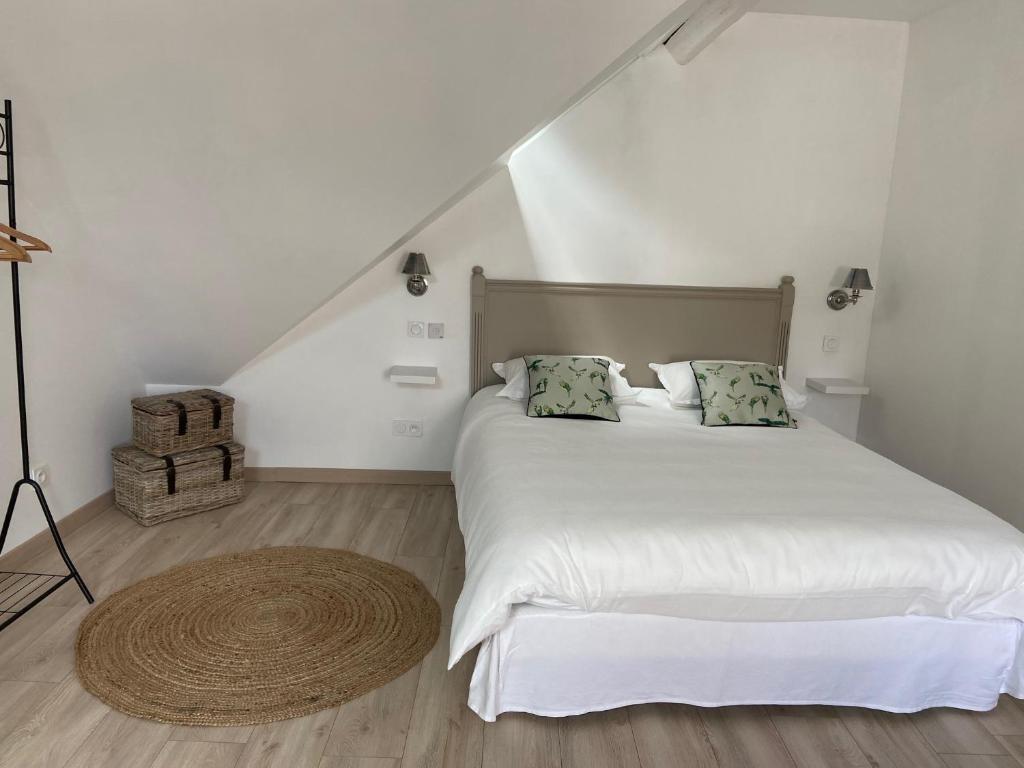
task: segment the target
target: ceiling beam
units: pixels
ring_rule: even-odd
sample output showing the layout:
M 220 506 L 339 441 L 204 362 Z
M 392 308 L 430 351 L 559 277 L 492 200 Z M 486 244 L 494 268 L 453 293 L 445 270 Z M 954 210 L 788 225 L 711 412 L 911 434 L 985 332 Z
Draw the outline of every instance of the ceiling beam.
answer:
M 691 61 L 706 47 L 756 5 L 759 0 L 705 0 L 694 12 L 664 43 L 667 49 L 680 65 L 685 65 Z

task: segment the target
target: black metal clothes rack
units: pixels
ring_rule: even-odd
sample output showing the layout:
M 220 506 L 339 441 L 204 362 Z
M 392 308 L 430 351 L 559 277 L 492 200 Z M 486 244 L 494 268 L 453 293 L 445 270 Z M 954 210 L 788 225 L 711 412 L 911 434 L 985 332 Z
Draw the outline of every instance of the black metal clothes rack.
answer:
M 67 552 L 40 484 L 31 477 L 29 453 L 19 277 L 18 261 L 11 261 L 16 366 L 19 404 L 22 477 L 14 485 L 0 534 L 0 554 L 3 550 L 20 492 L 26 486 L 31 488 L 35 493 L 56 546 L 69 572 L 64 574 L 0 571 L 0 630 L 4 629 L 52 593 L 72 579 L 76 582 L 87 602 L 91 604 L 95 601 Z M 7 193 L 9 227 L 16 228 L 16 213 L 12 107 L 11 100 L 5 100 L 0 127 L 0 155 L 6 162 L 6 177 L 0 180 Z

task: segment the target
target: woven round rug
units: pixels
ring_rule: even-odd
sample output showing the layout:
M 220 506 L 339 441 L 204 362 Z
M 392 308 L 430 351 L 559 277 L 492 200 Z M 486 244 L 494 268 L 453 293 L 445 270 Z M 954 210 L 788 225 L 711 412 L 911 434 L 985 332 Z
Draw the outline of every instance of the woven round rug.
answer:
M 436 601 L 413 575 L 387 563 L 342 550 L 282 546 L 217 557 L 176 567 L 113 594 L 91 611 L 80 626 L 76 647 L 76 670 L 84 687 L 111 707 L 130 715 L 169 723 L 204 726 L 236 726 L 270 722 L 295 717 L 339 705 L 384 684 L 416 665 L 434 645 L 439 634 L 440 610 Z

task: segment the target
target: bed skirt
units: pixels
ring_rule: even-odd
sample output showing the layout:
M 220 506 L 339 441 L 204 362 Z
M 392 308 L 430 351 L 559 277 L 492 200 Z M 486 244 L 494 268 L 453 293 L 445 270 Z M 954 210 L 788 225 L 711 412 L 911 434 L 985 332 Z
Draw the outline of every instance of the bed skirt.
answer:
M 649 615 L 597 613 L 519 606 L 505 626 L 481 645 L 470 688 L 469 706 L 488 722 L 504 712 L 526 712 L 547 716 L 567 716 L 643 703 L 672 702 L 704 706 L 763 704 L 819 704 L 863 707 L 905 713 L 940 706 L 984 711 L 994 707 L 1001 692 L 1024 697 L 1024 666 L 1020 661 L 1022 639 L 1021 622 L 1013 619 L 953 620 L 915 616 L 838 621 L 754 623 L 703 621 Z

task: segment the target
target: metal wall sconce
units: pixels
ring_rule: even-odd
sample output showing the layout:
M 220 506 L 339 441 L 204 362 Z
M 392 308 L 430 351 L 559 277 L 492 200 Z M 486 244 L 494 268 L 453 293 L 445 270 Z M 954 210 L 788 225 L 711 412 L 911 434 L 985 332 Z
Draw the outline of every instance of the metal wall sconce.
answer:
M 848 274 L 843 284 L 843 288 L 834 290 L 828 294 L 827 301 L 828 307 L 836 311 L 844 309 L 849 305 L 854 305 L 860 300 L 860 291 L 869 291 L 874 290 L 867 268 L 852 268 Z
M 431 273 L 424 253 L 409 253 L 402 271 L 403 274 L 409 275 L 407 283 L 407 288 L 410 294 L 414 296 L 421 296 L 425 294 L 429 285 L 426 279 Z

